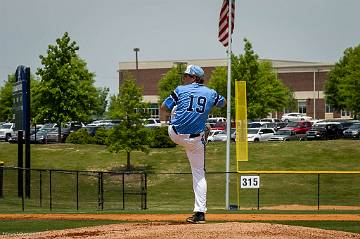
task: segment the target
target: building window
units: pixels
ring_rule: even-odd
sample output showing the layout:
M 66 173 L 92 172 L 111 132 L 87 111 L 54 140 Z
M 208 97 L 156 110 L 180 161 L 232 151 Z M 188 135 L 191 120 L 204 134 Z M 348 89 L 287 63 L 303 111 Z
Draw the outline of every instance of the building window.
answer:
M 134 112 L 148 113 L 150 118 L 156 118 L 158 119 L 160 115 L 159 114 L 159 108 L 158 104 L 154 103 L 151 103 L 148 108 L 144 108 L 140 109 L 136 108 L 135 107 Z
M 158 104 L 154 103 L 150 104 L 150 107 L 145 110 L 150 114 L 151 119 L 152 118 L 158 118 L 160 117 L 159 112 L 159 108 Z
M 333 113 L 334 111 L 332 106 L 326 103 L 325 106 L 325 113 Z
M 341 110 L 341 117 L 351 117 L 351 112 L 345 110 Z
M 306 114 L 307 106 L 306 100 L 298 100 L 298 110 L 299 108 L 298 112 L 301 113 Z

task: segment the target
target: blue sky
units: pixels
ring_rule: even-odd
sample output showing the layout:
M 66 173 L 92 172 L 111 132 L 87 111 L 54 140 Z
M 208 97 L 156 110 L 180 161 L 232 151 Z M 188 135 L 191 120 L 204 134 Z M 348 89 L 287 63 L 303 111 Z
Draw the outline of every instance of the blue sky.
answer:
M 40 65 L 39 55 L 46 53 L 49 44 L 55 44 L 55 40 L 63 35 L 65 31 L 69 32 L 71 39 L 77 42 L 80 48 L 79 55 L 87 62 L 89 70 L 96 74 L 96 86 L 110 87 L 110 94 L 116 94 L 118 85 L 117 69 L 119 61 L 135 61 L 134 47 L 140 48 L 139 60 L 168 60 L 172 61 L 188 59 L 217 59 L 226 57 L 226 49 L 217 41 L 218 21 L 222 0 L 136 0 L 78 0 L 74 1 L 70 0 L 0 0 L 0 85 L 6 80 L 8 74 L 13 73 L 18 65 L 22 64 L 31 67 L 33 74 Z M 333 63 L 338 61 L 347 47 L 354 47 L 360 43 L 360 32 L 358 28 L 360 21 L 360 0 L 236 0 L 235 31 L 233 37 L 233 50 L 235 54 L 242 54 L 244 36 L 249 39 L 260 58 L 288 60 L 315 61 Z

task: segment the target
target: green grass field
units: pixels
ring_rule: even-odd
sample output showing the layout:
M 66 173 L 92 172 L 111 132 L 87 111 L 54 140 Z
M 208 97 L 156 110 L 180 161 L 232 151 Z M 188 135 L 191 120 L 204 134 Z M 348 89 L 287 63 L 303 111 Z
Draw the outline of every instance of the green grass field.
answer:
M 321 141 L 249 144 L 249 161 L 241 163 L 240 170 L 360 170 L 360 142 L 356 140 L 335 140 L 333 141 Z M 193 198 L 191 182 L 190 168 L 185 154 L 181 147 L 166 149 L 152 149 L 148 155 L 141 152 L 131 152 L 133 166 L 137 169 L 146 169 L 148 173 L 148 192 L 147 199 L 148 211 L 155 211 L 167 213 L 179 211 L 191 212 L 193 204 Z M 126 161 L 126 154 L 122 153 L 118 155 L 109 153 L 104 146 L 90 145 L 52 144 L 54 145 L 31 145 L 32 168 L 43 169 L 52 169 L 117 171 L 124 168 Z M 317 206 L 317 175 L 277 175 L 261 175 L 260 207 L 295 204 Z M 360 206 L 360 175 L 321 175 L 320 184 L 320 205 Z M 208 187 L 208 207 L 210 213 L 223 210 L 225 206 L 225 155 L 226 147 L 225 143 L 208 143 L 206 160 Z M 7 166 L 17 166 L 17 146 L 6 143 L 0 143 L 0 159 Z M 257 208 L 258 203 L 257 199 L 258 193 L 256 189 L 241 189 L 240 194 L 240 208 Z M 0 209 L 3 213 L 8 212 L 13 213 L 22 212 L 18 202 L 9 201 L 0 198 Z M 230 177 L 230 204 L 237 204 L 237 176 L 234 172 Z M 235 149 L 235 144 L 231 144 L 231 162 L 230 171 L 236 172 Z M 31 207 L 32 203 L 29 201 L 25 212 L 50 212 L 46 207 L 42 208 Z M 86 194 L 97 190 L 91 189 L 91 183 L 83 182 L 82 191 Z M 65 209 L 54 209 L 54 212 L 69 212 L 74 211 L 74 204 L 70 203 Z M 79 212 L 100 212 L 95 209 L 80 207 Z M 65 177 L 60 180 L 68 186 L 73 182 Z M 64 198 L 57 205 L 62 205 L 68 203 Z M 116 208 L 106 212 L 119 212 Z M 71 189 L 63 191 L 71 193 Z M 114 192 L 108 190 L 109 194 Z
M 333 141 L 323 141 L 249 144 L 249 161 L 240 163 L 240 170 L 360 170 L 360 153 L 359 140 L 335 140 Z M 148 185 L 147 205 L 149 210 L 191 210 L 193 202 L 192 183 L 189 164 L 185 154 L 181 147 L 165 149 L 152 149 L 149 155 L 139 152 L 132 152 L 132 163 L 136 169 L 145 169 L 148 173 Z M 117 171 L 124 168 L 126 157 L 124 153 L 117 155 L 108 152 L 104 146 L 91 145 L 51 144 L 49 145 L 31 145 L 32 168 L 43 169 L 52 169 Z M 296 204 L 317 206 L 318 175 L 292 175 L 276 174 L 274 175 L 261 175 L 261 187 L 259 191 L 259 207 Z M 320 176 L 320 205 L 359 206 L 358 196 L 360 192 L 360 175 L 336 175 L 329 174 Z M 207 157 L 206 162 L 208 186 L 208 206 L 209 210 L 223 209 L 225 205 L 225 143 L 210 143 L 207 147 Z M 74 199 L 74 195 L 69 196 L 74 190 L 74 176 L 65 174 L 53 176 L 54 192 L 59 192 L 59 196 L 55 196 L 59 205 L 64 204 L 63 208 L 54 207 L 53 209 L 74 209 L 74 203 L 65 206 L 67 197 Z M 97 181 L 80 176 L 80 199 L 84 201 L 93 201 L 96 205 L 97 190 L 96 186 Z M 4 162 L 6 166 L 17 166 L 17 145 L 0 143 L 0 160 Z M 240 194 L 240 208 L 258 208 L 258 191 L 254 189 L 241 189 Z M 230 204 L 237 204 L 237 174 L 233 172 L 230 176 Z M 235 149 L 235 144 L 231 144 L 231 162 L 230 171 L 236 172 Z M 105 194 L 110 195 L 116 194 L 117 188 L 111 185 L 105 185 Z M 13 208 L 8 205 L 0 205 L 0 209 L 5 210 L 14 209 L 20 210 L 19 205 L 20 201 L 18 199 Z M 80 210 L 91 210 L 91 207 L 84 207 L 80 206 Z M 35 208 L 28 207 L 34 204 L 29 200 L 27 210 Z M 43 181 L 47 183 L 47 178 L 43 175 Z M 38 176 L 34 174 L 34 180 Z

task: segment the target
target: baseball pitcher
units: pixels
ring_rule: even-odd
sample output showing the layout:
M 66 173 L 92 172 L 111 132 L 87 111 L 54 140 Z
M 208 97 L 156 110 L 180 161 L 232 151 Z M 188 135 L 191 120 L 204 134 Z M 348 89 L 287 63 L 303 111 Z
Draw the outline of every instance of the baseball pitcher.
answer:
M 187 218 L 187 222 L 192 223 L 205 223 L 206 201 L 207 185 L 205 177 L 205 131 L 207 130 L 206 123 L 209 113 L 214 106 L 223 107 L 227 104 L 224 97 L 220 95 L 214 90 L 203 85 L 204 79 L 204 72 L 201 67 L 194 65 L 188 65 L 183 75 L 183 85 L 177 87 L 163 102 L 161 108 L 173 112 L 171 120 L 168 130 L 169 135 L 173 142 L 184 147 L 191 167 L 193 182 L 193 188 L 195 199 L 193 216 Z

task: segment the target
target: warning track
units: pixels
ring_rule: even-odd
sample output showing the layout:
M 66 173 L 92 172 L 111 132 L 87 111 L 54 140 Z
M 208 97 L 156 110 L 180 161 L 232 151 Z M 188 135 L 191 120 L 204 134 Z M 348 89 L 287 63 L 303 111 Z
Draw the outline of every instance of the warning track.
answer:
M 176 222 L 182 222 L 191 214 L 0 214 L 0 220 L 113 220 L 134 222 L 145 221 L 150 221 L 167 222 L 171 221 Z M 360 214 L 206 214 L 206 220 L 209 221 L 360 221 Z

